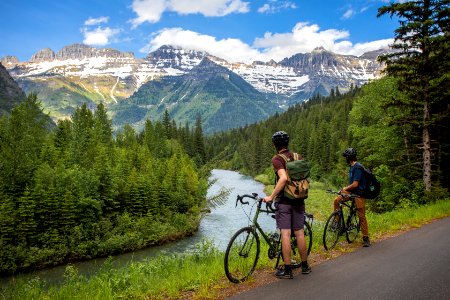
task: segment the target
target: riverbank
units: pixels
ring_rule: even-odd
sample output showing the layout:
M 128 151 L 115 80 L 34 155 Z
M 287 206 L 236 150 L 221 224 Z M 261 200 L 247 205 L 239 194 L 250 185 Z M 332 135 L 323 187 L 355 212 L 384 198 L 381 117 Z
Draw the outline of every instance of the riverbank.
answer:
M 242 284 L 237 285 L 229 283 L 225 277 L 223 269 L 223 252 L 219 251 L 211 242 L 205 241 L 196 246 L 194 250 L 189 253 L 160 256 L 140 263 L 129 263 L 126 267 L 116 268 L 107 262 L 97 274 L 89 278 L 79 274 L 76 268 L 68 266 L 64 275 L 64 282 L 60 285 L 51 285 L 38 278 L 26 281 L 20 280 L 10 282 L 9 286 L 1 290 L 0 296 L 5 299 L 89 299 L 93 298 L 112 299 L 122 298 L 179 299 L 219 299 L 276 279 L 272 276 L 274 263 L 265 255 L 266 251 L 263 246 L 257 268 L 252 279 Z M 419 207 L 405 208 L 382 214 L 368 213 L 369 230 L 374 243 L 381 239 L 391 237 L 413 228 L 419 227 L 436 219 L 450 216 L 450 198 Z M 360 241 L 350 245 L 344 242 L 331 252 L 324 251 L 321 241 L 324 220 L 331 210 L 333 197 L 322 190 L 314 189 L 311 193 L 308 204 L 308 212 L 315 214 L 315 223 L 313 227 L 313 248 L 310 260 L 313 266 L 323 261 L 351 251 L 361 245 Z
M 9 260 L 7 256 L 0 260 L 2 263 L 2 270 L 11 270 L 16 274 L 21 274 L 69 263 L 74 263 L 99 258 L 131 252 L 148 247 L 161 245 L 193 235 L 198 229 L 200 221 L 200 212 L 194 212 L 189 214 L 180 214 L 174 213 L 158 220 L 151 216 L 136 217 L 125 213 L 117 219 L 117 223 L 114 227 L 110 222 L 100 222 L 97 229 L 98 232 L 102 232 L 101 236 L 97 235 L 93 240 L 85 240 L 73 241 L 69 244 L 75 245 L 71 248 L 65 247 L 51 247 L 35 248 L 30 249 L 19 245 L 7 249 L 3 249 L 3 253 L 9 251 L 14 253 Z M 11 276 L 15 275 L 5 271 L 0 273 L 3 276 Z

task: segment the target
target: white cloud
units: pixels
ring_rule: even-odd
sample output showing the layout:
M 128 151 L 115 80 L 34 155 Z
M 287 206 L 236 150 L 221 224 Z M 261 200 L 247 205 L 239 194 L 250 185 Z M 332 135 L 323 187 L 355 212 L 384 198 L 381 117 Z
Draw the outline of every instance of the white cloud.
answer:
M 286 1 L 270 0 L 269 3 L 266 3 L 261 7 L 258 10 L 259 13 L 277 13 L 284 9 L 293 9 L 297 8 L 296 4 L 290 1 Z
M 343 14 L 342 18 L 344 19 L 348 19 L 355 15 L 355 11 L 351 8 L 350 8 Z
M 218 40 L 214 37 L 208 35 L 204 35 L 193 31 L 185 30 L 178 28 L 167 28 L 156 33 L 150 43 L 141 49 L 141 52 L 147 53 L 155 50 L 164 45 L 169 45 L 191 50 L 204 51 L 210 54 L 227 60 L 231 62 L 247 61 L 248 62 L 253 61 L 256 57 L 260 55 L 259 51 L 246 44 L 238 39 L 234 39 L 230 38 L 226 39 Z
M 269 4 L 265 3 L 267 4 L 265 4 L 261 7 L 258 10 L 259 13 L 264 13 L 270 11 L 271 8 Z
M 365 52 L 379 49 L 385 47 L 393 43 L 393 39 L 388 39 L 363 43 L 352 44 L 349 39 L 350 35 L 348 31 L 332 29 L 325 30 L 321 30 L 317 24 L 297 23 L 290 33 L 265 33 L 263 37 L 256 38 L 253 45 L 249 45 L 238 39 L 231 38 L 219 40 L 212 36 L 202 34 L 180 28 L 166 28 L 154 34 L 150 43 L 141 49 L 141 52 L 147 53 L 155 50 L 163 45 L 170 45 L 187 49 L 207 52 L 212 55 L 225 59 L 231 62 L 244 62 L 249 63 L 256 60 L 265 61 L 273 60 L 278 61 L 296 54 L 311 52 L 314 48 L 323 47 L 327 50 L 340 54 L 353 55 L 359 56 Z
M 136 27 L 145 22 L 156 23 L 161 19 L 163 13 L 167 11 L 175 12 L 181 15 L 194 14 L 201 14 L 208 17 L 215 17 L 224 16 L 233 13 L 246 13 L 250 11 L 249 6 L 249 2 L 244 2 L 241 0 L 192 0 L 188 1 L 184 0 L 133 0 L 132 7 L 133 11 L 137 14 L 137 18 L 132 19 L 130 22 Z
M 89 19 L 85 21 L 84 25 L 86 26 L 90 26 L 97 25 L 103 23 L 107 23 L 109 19 L 109 17 L 104 17 L 94 18 L 90 17 Z
M 135 27 L 145 22 L 155 23 L 159 21 L 163 12 L 167 9 L 167 0 L 133 0 L 132 7 L 133 11 L 137 14 L 137 18 L 130 20 L 134 27 Z
M 121 31 L 120 29 L 113 29 L 108 27 L 102 28 L 103 27 L 98 27 L 90 31 L 88 28 L 83 28 L 82 31 L 84 35 L 84 38 L 83 43 L 87 45 L 96 46 L 104 46 L 109 44 Z
M 311 52 L 314 48 L 323 47 L 327 50 L 340 54 L 353 55 L 359 56 L 365 52 L 374 50 L 386 47 L 394 41 L 389 39 L 364 43 L 360 43 L 353 45 L 349 40 L 350 35 L 348 31 L 332 29 L 320 30 L 319 26 L 315 24 L 301 23 L 297 23 L 292 30 L 292 32 L 286 33 L 266 33 L 264 37 L 255 39 L 253 46 L 257 48 L 262 49 L 262 53 L 268 58 L 273 58 L 277 60 L 294 55 L 294 54 Z

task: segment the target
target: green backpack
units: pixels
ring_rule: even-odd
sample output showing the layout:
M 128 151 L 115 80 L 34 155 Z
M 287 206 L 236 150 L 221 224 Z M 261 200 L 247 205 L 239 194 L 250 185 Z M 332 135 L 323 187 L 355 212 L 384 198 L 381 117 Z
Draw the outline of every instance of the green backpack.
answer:
M 283 154 L 277 154 L 284 160 L 286 164 L 287 182 L 284 188 L 284 196 L 290 199 L 306 199 L 308 196 L 309 183 L 310 169 L 309 163 L 304 160 L 299 158 L 299 154 L 293 152 L 293 160 L 288 159 L 288 157 Z

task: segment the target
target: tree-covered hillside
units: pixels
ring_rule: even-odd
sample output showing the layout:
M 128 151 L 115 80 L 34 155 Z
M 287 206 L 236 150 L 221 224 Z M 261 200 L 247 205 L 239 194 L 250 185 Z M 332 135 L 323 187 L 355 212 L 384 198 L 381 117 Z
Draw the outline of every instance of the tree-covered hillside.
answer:
M 435 144 L 433 155 L 433 189 L 426 193 L 421 175 L 422 163 L 420 143 L 421 129 L 413 124 L 395 122 L 397 115 L 406 113 L 398 109 L 385 108 L 392 98 L 398 99 L 408 96 L 397 89 L 397 79 L 386 77 L 343 95 L 334 90 L 331 96 L 327 97 L 318 96 L 305 103 L 291 108 L 286 112 L 254 125 L 218 134 L 206 140 L 207 152 L 211 154 L 212 164 L 226 168 L 238 170 L 251 175 L 266 174 L 271 182 L 275 179 L 271 165 L 271 159 L 275 152 L 270 138 L 275 131 L 284 130 L 291 136 L 290 149 L 299 153 L 312 164 L 312 178 L 326 183 L 331 187 L 341 188 L 347 179 L 346 175 L 348 167 L 342 157 L 343 150 L 348 147 L 355 147 L 358 152 L 358 159 L 367 167 L 371 167 L 382 183 L 382 196 L 371 204 L 375 210 L 390 210 L 397 206 L 402 206 L 426 202 L 445 194 L 450 185 L 448 172 L 450 160 L 450 140 L 447 133 L 439 130 L 449 122 L 449 110 L 441 112 L 444 117 L 437 125 L 432 133 Z
M 60 121 L 56 129 L 48 130 L 47 116 L 43 114 L 35 95 L 30 95 L 25 101 L 13 109 L 11 115 L 0 120 L 0 273 L 11 273 L 19 270 L 55 264 L 67 261 L 109 255 L 140 248 L 190 234 L 198 228 L 200 207 L 205 204 L 207 182 L 199 173 L 197 165 L 203 164 L 205 151 L 200 119 L 196 128 L 179 127 L 169 118 L 153 123 L 148 120 L 143 131 L 137 134 L 130 126 L 126 126 L 113 139 L 111 122 L 102 103 L 92 112 L 85 103 L 75 111 L 70 120 Z
M 209 134 L 222 130 L 239 127 L 265 119 L 276 112 L 281 110 L 272 98 L 258 91 L 238 75 L 204 57 L 200 64 L 196 66 L 187 74 L 180 76 L 169 76 L 147 82 L 128 99 L 111 106 L 114 125 L 121 127 L 127 122 L 136 128 L 141 128 L 147 118 L 158 119 L 166 109 L 172 118 L 183 124 L 192 124 L 199 115 L 202 119 L 205 133 Z

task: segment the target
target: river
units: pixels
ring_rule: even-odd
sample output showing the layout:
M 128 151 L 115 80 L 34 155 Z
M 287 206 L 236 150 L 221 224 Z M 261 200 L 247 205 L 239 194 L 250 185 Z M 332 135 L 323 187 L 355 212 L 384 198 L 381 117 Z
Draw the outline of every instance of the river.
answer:
M 223 189 L 229 190 L 230 192 L 225 201 L 218 206 L 211 209 L 211 212 L 204 215 L 200 223 L 199 229 L 194 235 L 175 242 L 156 247 L 151 247 L 137 251 L 114 256 L 112 259 L 112 264 L 117 267 L 123 266 L 132 261 L 135 262 L 141 261 L 159 254 L 164 254 L 179 253 L 192 250 L 200 242 L 205 239 L 209 240 L 219 249 L 224 251 L 231 236 L 240 228 L 249 224 L 249 220 L 247 216 L 257 208 L 252 205 L 241 206 L 239 203 L 235 208 L 237 195 L 256 193 L 261 196 L 265 195 L 263 191 L 264 185 L 255 181 L 250 177 L 244 176 L 236 172 L 216 169 L 212 171 L 210 180 L 216 180 L 214 184 L 208 190 L 208 197 L 215 195 Z M 18 276 L 32 278 L 37 276 L 48 282 L 56 283 L 62 280 L 66 265 L 54 267 Z M 72 264 L 78 269 L 79 274 L 90 275 L 94 274 L 104 263 L 105 257 Z M 258 221 L 264 230 L 275 231 L 275 222 L 271 217 L 266 214 L 261 214 Z M 5 284 L 9 278 L 2 278 L 0 283 Z

